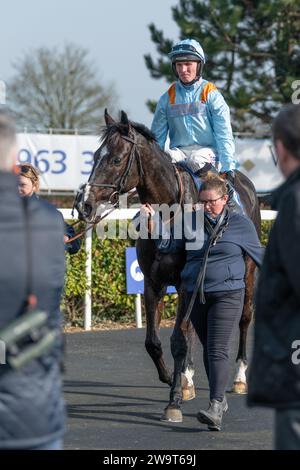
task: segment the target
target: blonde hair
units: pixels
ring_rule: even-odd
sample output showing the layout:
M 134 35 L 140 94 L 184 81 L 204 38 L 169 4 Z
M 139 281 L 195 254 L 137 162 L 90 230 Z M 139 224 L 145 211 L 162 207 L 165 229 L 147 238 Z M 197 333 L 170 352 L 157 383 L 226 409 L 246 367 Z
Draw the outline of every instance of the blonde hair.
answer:
M 203 181 L 199 192 L 201 193 L 202 191 L 211 190 L 215 190 L 221 195 L 219 196 L 228 194 L 228 191 L 226 181 L 218 175 L 214 173 L 210 172 L 208 172 L 206 177 L 205 177 Z
M 39 178 L 39 174 L 40 176 L 39 170 L 29 163 L 24 163 L 19 165 L 19 167 L 20 171 L 19 176 L 23 176 L 31 180 L 32 183 L 35 189 L 35 191 L 39 191 L 40 187 Z

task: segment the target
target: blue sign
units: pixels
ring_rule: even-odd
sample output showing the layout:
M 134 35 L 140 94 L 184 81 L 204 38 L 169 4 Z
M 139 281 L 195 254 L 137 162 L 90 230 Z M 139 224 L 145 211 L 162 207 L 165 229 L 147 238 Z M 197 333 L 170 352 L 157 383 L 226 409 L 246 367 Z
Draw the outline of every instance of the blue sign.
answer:
M 132 247 L 130 248 L 126 248 L 126 286 L 127 294 L 144 294 L 144 277 L 142 272 L 139 266 L 136 253 L 136 247 Z M 170 285 L 167 289 L 167 294 L 176 293 L 176 288 Z

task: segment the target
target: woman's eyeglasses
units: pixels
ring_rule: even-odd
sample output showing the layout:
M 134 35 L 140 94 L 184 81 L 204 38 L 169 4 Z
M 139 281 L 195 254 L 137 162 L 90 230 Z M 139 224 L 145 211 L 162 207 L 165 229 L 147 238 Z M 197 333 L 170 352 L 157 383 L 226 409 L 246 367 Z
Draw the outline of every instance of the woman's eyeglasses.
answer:
M 225 196 L 223 195 L 219 197 L 220 198 L 205 200 L 201 200 L 200 198 L 199 202 L 205 205 L 210 204 L 210 205 L 214 205 L 216 204 L 218 200 L 222 199 Z

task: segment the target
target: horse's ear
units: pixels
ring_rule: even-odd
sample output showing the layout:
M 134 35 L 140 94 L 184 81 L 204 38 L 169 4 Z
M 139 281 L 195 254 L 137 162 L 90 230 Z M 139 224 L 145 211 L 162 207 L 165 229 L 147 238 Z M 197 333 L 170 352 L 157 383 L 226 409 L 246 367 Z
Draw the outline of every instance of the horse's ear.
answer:
M 107 108 L 105 108 L 104 114 L 105 122 L 107 127 L 115 123 L 114 119 L 110 116 L 107 110 Z
M 122 110 L 121 113 L 121 124 L 123 125 L 127 132 L 128 134 L 130 125 L 127 114 Z

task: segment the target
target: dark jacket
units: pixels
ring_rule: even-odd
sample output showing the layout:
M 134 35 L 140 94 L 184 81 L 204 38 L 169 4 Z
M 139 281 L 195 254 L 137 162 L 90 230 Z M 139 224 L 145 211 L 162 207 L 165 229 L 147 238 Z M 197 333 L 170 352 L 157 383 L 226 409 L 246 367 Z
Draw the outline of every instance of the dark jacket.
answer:
M 77 239 L 69 243 L 65 243 L 65 251 L 72 255 L 77 253 L 79 250 L 81 246 L 81 240 L 82 239 L 78 238 Z M 72 238 L 75 236 L 75 232 L 73 226 L 65 222 L 65 229 L 64 233 L 70 238 Z M 35 199 L 39 200 L 40 199 L 36 193 L 33 193 L 30 197 L 31 199 Z
M 65 243 L 65 249 L 68 253 L 72 255 L 77 253 L 79 250 L 81 246 L 81 240 L 82 239 L 78 238 L 69 243 Z M 65 222 L 65 233 L 69 238 L 73 238 L 75 235 L 75 231 L 73 227 Z
M 260 243 L 253 223 L 248 217 L 234 212 L 229 212 L 229 216 L 228 225 L 222 236 L 215 245 L 211 247 L 208 258 L 207 266 L 204 283 L 204 291 L 208 292 L 229 291 L 244 288 L 245 264 L 243 255 L 247 254 L 255 261 L 257 265 L 261 265 L 264 250 Z M 189 292 L 193 292 L 201 266 L 205 249 L 205 243 L 208 237 L 206 230 L 204 232 L 204 245 L 199 249 L 188 249 L 186 252 L 186 263 L 181 273 L 181 277 L 185 290 Z M 187 239 L 175 240 L 171 237 L 169 242 L 163 241 L 162 243 L 158 242 L 158 247 L 161 252 L 169 253 L 178 251 L 186 246 Z M 192 217 L 196 218 L 196 212 L 194 212 Z M 193 241 L 189 239 L 189 244 Z
M 8 364 L 0 365 L 0 449 L 23 449 L 35 447 L 62 436 L 64 427 L 64 404 L 62 396 L 62 383 L 60 369 L 62 350 L 60 299 L 64 281 L 64 245 L 63 241 L 64 227 L 62 218 L 54 207 L 46 202 L 30 197 L 28 203 L 29 221 L 32 226 L 31 241 L 33 249 L 32 264 L 33 288 L 38 300 L 38 308 L 48 312 L 48 326 L 57 330 L 58 336 L 56 344 L 47 355 L 32 361 L 18 371 L 11 369 Z M 25 216 L 22 201 L 18 194 L 16 177 L 10 173 L 0 172 L 0 330 L 24 313 L 24 305 L 27 292 L 28 267 L 26 240 L 24 224 Z
M 249 390 L 248 401 L 249 405 L 260 405 L 278 408 L 300 407 L 300 365 L 293 363 L 293 353 L 296 353 L 294 341 L 300 339 L 300 167 L 286 181 L 282 186 L 275 191 L 272 200 L 272 208 L 279 211 L 270 234 L 257 290 L 256 301 L 255 337 L 254 350 L 249 379 Z

